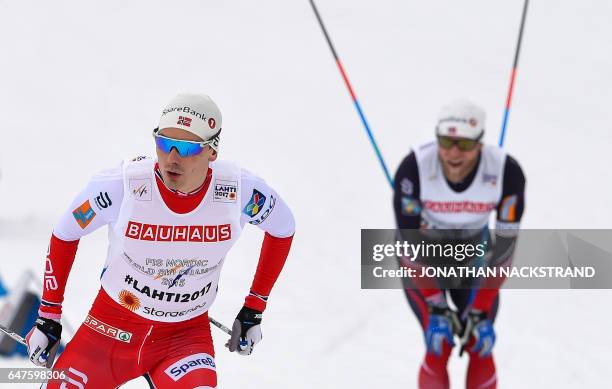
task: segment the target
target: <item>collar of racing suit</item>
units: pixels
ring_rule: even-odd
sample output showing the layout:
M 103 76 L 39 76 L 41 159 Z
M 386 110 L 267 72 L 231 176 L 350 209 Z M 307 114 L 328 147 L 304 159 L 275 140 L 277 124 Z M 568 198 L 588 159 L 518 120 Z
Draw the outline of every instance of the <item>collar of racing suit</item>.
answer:
M 205 181 L 199 188 L 189 193 L 185 193 L 168 188 L 164 182 L 158 165 L 156 162 L 155 169 L 156 183 L 164 203 L 174 212 L 181 214 L 187 213 L 193 211 L 200 203 L 206 194 L 212 177 L 212 169 L 209 167 Z

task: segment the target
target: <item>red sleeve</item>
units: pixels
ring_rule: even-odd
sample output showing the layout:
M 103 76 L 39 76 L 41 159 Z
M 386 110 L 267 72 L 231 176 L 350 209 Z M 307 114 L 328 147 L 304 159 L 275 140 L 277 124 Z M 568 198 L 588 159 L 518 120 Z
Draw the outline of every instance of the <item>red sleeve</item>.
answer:
M 289 252 L 292 242 L 293 236 L 283 238 L 275 237 L 267 233 L 265 233 L 257 268 L 249 295 L 245 299 L 245 306 L 263 312 L 266 307 L 268 297 L 283 267 Z
M 62 304 L 64 297 L 64 293 L 69 273 L 75 258 L 79 240 L 73 241 L 64 241 L 52 235 L 50 242 L 46 261 L 43 292 L 41 303 L 39 310 L 39 315 L 46 318 L 55 319 L 59 319 L 62 312 Z
M 417 289 L 425 299 L 426 299 L 435 295 L 442 293 L 435 278 L 425 277 L 414 277 L 410 279 L 412 285 L 411 289 Z M 411 258 L 403 257 L 399 257 L 399 262 L 401 267 L 407 268 L 411 268 L 416 270 L 418 275 L 421 272 L 422 264 L 418 262 L 409 260 Z
M 506 278 L 501 275 L 497 277 L 489 277 L 483 280 L 477 291 L 471 308 L 487 312 L 491 309 L 500 289 Z M 501 268 L 509 268 L 512 263 L 516 240 L 516 236 L 506 237 L 496 232 L 496 245 L 491 260 L 494 266 Z
M 494 301 L 497 296 L 499 289 L 479 289 L 476 293 L 476 297 L 474 297 L 474 302 L 472 305 L 472 309 L 478 309 L 479 311 L 488 312 L 490 311 Z
M 498 295 L 501 286 L 505 280 L 506 277 L 500 276 L 498 277 L 493 277 L 487 278 L 477 290 L 472 306 L 473 309 L 475 309 L 486 312 L 489 312 L 492 307 L 495 300 Z M 506 261 L 501 265 L 508 266 L 511 261 L 511 256 L 510 259 Z

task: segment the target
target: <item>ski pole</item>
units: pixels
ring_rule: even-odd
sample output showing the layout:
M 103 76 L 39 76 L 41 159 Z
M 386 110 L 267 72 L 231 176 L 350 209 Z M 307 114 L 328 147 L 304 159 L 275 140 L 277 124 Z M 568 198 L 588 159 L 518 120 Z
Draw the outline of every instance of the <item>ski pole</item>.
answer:
M 0 331 L 4 332 L 5 334 L 9 336 L 16 341 L 23 345 L 27 347 L 27 344 L 25 339 L 18 334 L 5 327 L 1 325 L 0 326 Z
M 519 30 L 519 34 L 516 47 L 508 92 L 499 141 L 499 147 L 503 147 L 511 103 L 518 64 L 524 28 L 527 12 L 529 0 L 525 0 Z M 462 319 L 465 320 L 469 310 L 473 304 L 474 300 L 479 289 L 479 284 L 470 290 L 467 307 L 462 314 Z M 467 329 L 461 338 L 462 345 L 459 353 L 459 357 L 464 352 L 469 335 Z M 479 267 L 483 266 L 482 257 L 479 257 L 476 265 Z M 487 226 L 485 226 L 483 230 L 483 240 L 486 238 Z
M 209 322 L 211 323 L 222 331 L 231 336 L 232 335 L 232 331 L 227 327 L 218 321 L 213 318 L 209 316 Z
M 528 6 L 528 0 L 525 0 L 519 30 L 519 34 L 516 47 L 508 92 L 499 141 L 499 147 L 503 147 L 511 103 L 518 64 L 524 28 Z M 476 287 L 471 288 L 466 308 L 462 314 L 462 319 L 465 320 L 469 310 L 473 304 L 474 300 L 479 289 L 479 285 L 475 286 Z M 466 330 L 461 338 L 461 343 L 462 345 L 459 352 L 459 356 L 461 356 L 465 349 L 467 341 L 469 338 L 469 332 L 466 328 Z M 479 267 L 483 266 L 483 261 L 482 257 L 479 257 L 476 265 Z M 485 239 L 488 226 L 485 226 L 483 230 L 483 240 Z
M 393 180 L 391 176 L 374 137 L 364 113 L 351 85 L 347 75 L 334 47 L 326 28 L 315 4 L 314 0 L 310 0 L 310 3 L 333 56 L 336 62 L 338 68 L 350 95 L 355 107 L 364 127 L 381 166 L 383 170 L 387 180 L 393 189 Z
M 528 5 L 528 0 L 525 0 L 523 10 L 517 43 L 515 51 L 513 66 L 511 74 L 510 83 L 508 91 L 502 125 L 499 141 L 499 146 L 502 147 L 504 143 L 509 113 L 513 92 L 514 86 L 521 46 Z

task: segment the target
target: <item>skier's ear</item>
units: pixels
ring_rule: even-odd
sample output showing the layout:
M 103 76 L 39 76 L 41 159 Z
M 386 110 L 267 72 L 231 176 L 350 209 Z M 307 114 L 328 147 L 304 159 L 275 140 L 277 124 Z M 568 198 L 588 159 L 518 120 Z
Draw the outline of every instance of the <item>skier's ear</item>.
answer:
M 218 154 L 215 150 L 211 148 L 211 152 L 208 158 L 209 162 L 215 161 L 217 158 Z

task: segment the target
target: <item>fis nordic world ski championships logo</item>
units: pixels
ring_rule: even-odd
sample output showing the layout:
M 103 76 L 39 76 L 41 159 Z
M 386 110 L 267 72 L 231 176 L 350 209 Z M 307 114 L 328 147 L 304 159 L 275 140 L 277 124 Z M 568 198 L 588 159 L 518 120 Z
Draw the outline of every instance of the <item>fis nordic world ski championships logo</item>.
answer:
M 215 179 L 214 188 L 214 196 L 213 201 L 218 202 L 228 202 L 235 203 L 237 198 L 237 189 L 238 185 L 237 181 L 231 181 L 227 180 Z
M 243 213 L 250 217 L 255 217 L 261 210 L 266 201 L 266 197 L 260 192 L 253 188 L 253 192 L 251 198 L 248 203 L 243 209 Z
M 409 196 L 404 196 L 401 198 L 402 210 L 402 214 L 409 216 L 414 216 L 420 214 L 422 209 L 418 200 L 413 197 Z
M 205 296 L 210 290 L 212 285 L 212 281 L 205 285 L 199 290 L 188 293 L 177 293 L 165 291 L 161 291 L 142 283 L 139 284 L 138 280 L 127 273 L 123 281 L 129 289 L 131 285 L 131 289 L 149 298 L 161 301 L 180 303 L 186 303 L 197 300 L 201 297 Z
M 253 225 L 258 225 L 264 222 L 274 209 L 276 202 L 276 198 L 272 195 L 270 195 L 270 199 L 268 207 L 265 211 L 261 212 L 257 219 L 254 219 L 248 222 Z
M 119 303 L 124 307 L 133 312 L 137 310 L 141 307 L 141 303 L 138 297 L 132 293 L 123 289 L 119 294 Z

